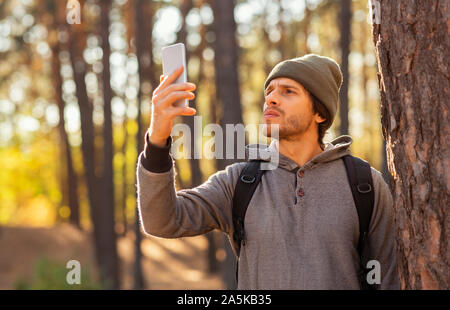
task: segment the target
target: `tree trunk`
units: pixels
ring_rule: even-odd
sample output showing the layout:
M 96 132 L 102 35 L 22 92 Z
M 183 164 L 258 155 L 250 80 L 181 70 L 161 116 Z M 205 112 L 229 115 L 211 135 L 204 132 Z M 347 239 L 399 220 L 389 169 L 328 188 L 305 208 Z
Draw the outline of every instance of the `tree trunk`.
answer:
M 280 32 L 280 38 L 276 45 L 277 50 L 281 55 L 281 59 L 283 60 L 296 57 L 295 55 L 291 55 L 297 52 L 295 48 L 292 50 L 288 48 L 289 44 L 287 41 L 294 37 L 293 42 L 295 47 L 295 38 L 296 34 L 295 31 L 291 31 L 293 24 L 287 25 L 283 20 L 283 14 L 285 14 L 285 10 L 282 5 L 282 1 L 278 0 L 277 3 L 279 7 L 278 16 L 278 22 L 277 27 Z M 267 20 L 268 10 L 267 6 L 269 3 L 267 1 L 265 11 L 264 9 L 265 20 Z M 265 38 L 268 39 L 267 30 L 266 32 Z M 271 67 L 275 64 L 270 64 L 269 67 Z M 270 40 L 267 42 L 272 45 Z M 269 68 L 269 73 L 271 68 Z
M 381 172 L 384 179 L 388 184 L 392 181 L 391 178 L 391 176 L 389 172 L 388 165 L 386 149 L 386 142 L 383 138 L 382 145 L 382 161 Z
M 232 137 L 227 137 L 225 124 L 232 124 L 243 123 L 240 99 L 240 92 L 238 76 L 238 47 L 236 37 L 236 26 L 234 18 L 234 1 L 211 1 L 212 8 L 214 15 L 214 25 L 216 37 L 214 48 L 215 55 L 214 59 L 215 67 L 215 75 L 217 98 L 221 106 L 222 114 L 221 113 L 220 123 L 224 131 L 225 141 Z M 226 288 L 233 289 L 236 287 L 235 274 L 236 259 L 226 236 L 224 236 L 226 255 L 223 271 L 223 276 Z M 225 158 L 218 161 L 219 169 L 223 169 L 236 161 L 236 157 L 229 159 Z M 234 153 L 237 154 L 237 146 L 236 139 L 234 139 Z
M 389 169 L 393 179 L 392 190 L 394 194 L 399 273 L 402 289 L 450 289 L 450 256 L 448 239 L 450 235 L 449 214 L 449 174 L 447 170 L 450 165 L 448 150 L 449 124 L 448 120 L 450 84 L 449 80 L 448 61 L 450 57 L 450 37 L 448 33 L 448 22 L 449 2 L 444 0 L 432 1 L 409 1 L 403 0 L 393 1 L 379 0 L 372 4 L 380 4 L 381 9 L 374 14 L 381 19 L 379 24 L 374 24 L 373 35 L 377 55 L 381 96 L 381 108 L 383 132 L 387 145 L 387 153 Z
M 80 25 L 71 25 L 71 27 L 65 28 L 69 30 L 69 50 L 71 65 L 73 69 L 73 76 L 76 87 L 76 96 L 80 112 L 81 134 L 82 138 L 81 147 L 83 158 L 83 163 L 84 173 L 88 195 L 92 228 L 96 259 L 98 266 L 101 266 L 101 254 L 99 245 L 98 228 L 97 223 L 99 203 L 99 193 L 98 188 L 99 180 L 95 172 L 95 164 L 94 159 L 95 155 L 94 140 L 93 106 L 88 97 L 85 83 L 86 65 L 83 59 L 82 52 L 85 45 L 85 38 Z
M 304 54 L 306 54 L 310 53 L 310 50 L 308 46 L 308 36 L 310 32 L 311 24 L 311 12 L 309 8 L 308 7 L 308 0 L 304 0 L 305 11 L 304 15 L 305 14 L 303 22 L 304 41 L 303 42 L 304 50 Z
M 110 83 L 110 64 L 109 59 L 110 55 L 109 34 L 109 15 L 111 7 L 111 0 L 102 0 L 100 4 L 101 10 L 100 30 L 103 54 L 103 60 L 102 83 L 104 110 L 103 139 L 103 151 L 104 157 L 102 182 L 103 190 L 101 209 L 98 223 L 100 226 L 100 243 L 102 254 L 104 260 L 102 266 L 100 267 L 102 279 L 110 289 L 119 289 L 120 285 L 119 278 L 119 267 L 115 227 L 115 207 L 114 190 L 113 167 L 113 155 L 114 157 L 111 107 L 112 91 Z
M 263 27 L 262 32 L 262 36 L 263 40 L 259 43 L 262 44 L 267 52 L 265 53 L 263 58 L 264 64 L 264 70 L 266 75 L 268 75 L 272 69 L 274 65 L 273 61 L 272 61 L 270 56 L 270 52 L 275 49 L 281 54 L 281 59 L 285 59 L 286 52 L 285 54 L 284 38 L 286 34 L 282 32 L 285 30 L 280 15 L 280 19 L 277 26 L 281 34 L 280 38 L 276 46 L 270 39 L 269 33 L 265 27 Z M 262 18 L 264 24 L 266 24 L 269 18 L 269 10 L 268 6 L 269 2 L 266 2 L 261 18 Z M 264 99 L 264 95 L 261 91 L 261 99 Z
M 215 273 L 219 271 L 220 265 L 216 255 L 217 252 L 221 247 L 222 242 L 218 243 L 217 240 L 220 240 L 218 236 L 215 236 L 220 233 L 216 231 L 212 231 L 206 235 L 208 242 L 208 251 L 207 255 L 208 259 L 208 269 L 210 273 Z M 217 105 L 216 98 L 216 93 L 214 85 L 209 85 L 208 89 L 209 105 L 209 111 L 210 123 L 215 124 L 217 123 L 216 106 Z M 210 27 L 206 26 L 204 30 L 205 31 L 202 35 L 202 38 L 204 38 L 206 33 Z M 217 169 L 217 159 L 215 162 L 215 166 Z M 208 76 L 205 77 L 208 79 Z M 203 57 L 202 55 L 199 56 Z
M 191 136 L 191 150 L 192 158 L 189 159 L 191 174 L 191 178 L 190 187 L 193 188 L 201 184 L 203 179 L 200 167 L 200 159 L 193 158 L 193 155 L 197 153 L 198 149 L 197 143 L 200 142 L 195 140 L 196 136 Z M 184 43 L 186 47 L 186 56 L 187 66 L 190 58 L 190 53 L 187 47 L 187 43 L 186 41 L 187 37 L 186 16 L 193 7 L 193 0 L 182 0 L 180 7 L 182 22 L 180 30 L 177 35 L 177 42 Z M 215 255 L 216 247 L 214 240 L 214 231 L 206 234 L 208 245 L 207 257 L 208 265 L 208 272 L 216 272 L 218 263 Z M 199 58 L 199 74 L 196 81 L 197 88 L 202 80 L 203 58 L 202 55 L 205 45 L 205 28 L 203 24 L 200 31 L 201 33 L 201 41 L 195 53 Z M 182 116 L 183 122 L 188 125 L 192 133 L 194 133 L 194 117 L 190 116 Z M 193 108 L 197 108 L 196 103 L 196 99 L 189 101 L 189 106 Z M 188 80 L 192 80 L 188 73 Z M 178 182 L 181 186 L 181 177 Z M 188 66 L 184 69 L 188 71 Z
M 48 41 L 52 51 L 52 57 L 51 62 L 53 78 L 53 84 L 55 92 L 55 100 L 57 104 L 59 112 L 59 118 L 58 129 L 61 142 L 61 158 L 65 158 L 64 163 L 66 172 L 62 174 L 62 183 L 63 202 L 68 204 L 70 211 L 69 221 L 78 228 L 81 228 L 80 223 L 80 211 L 78 195 L 78 182 L 76 173 L 73 166 L 73 162 L 71 148 L 67 133 L 65 129 L 65 122 L 64 113 L 65 103 L 63 99 L 63 80 L 61 74 L 61 65 L 59 57 L 60 52 L 64 45 L 58 38 L 51 38 L 49 36 Z M 46 19 L 42 18 L 41 22 L 50 29 L 55 29 L 60 30 L 65 18 L 65 12 L 62 6 L 55 5 L 51 7 L 51 13 L 54 19 Z M 39 16 L 44 17 L 48 6 L 47 2 L 41 2 L 38 6 Z
M 124 126 L 124 138 L 122 146 L 122 154 L 123 158 L 122 169 L 122 202 L 121 200 L 122 205 L 121 207 L 122 215 L 123 229 L 122 234 L 123 238 L 127 234 L 128 230 L 127 211 L 126 213 L 127 205 L 127 190 L 128 186 L 127 179 L 127 158 L 126 156 L 128 140 L 129 137 L 127 128 L 128 120 L 126 114 L 123 122 Z
M 73 163 L 71 149 L 67 133 L 65 129 L 64 110 L 65 105 L 62 94 L 62 78 L 60 72 L 61 64 L 60 66 L 59 55 L 60 49 L 59 42 L 56 42 L 52 47 L 52 69 L 55 92 L 55 99 L 57 103 L 59 111 L 59 121 L 58 128 L 61 141 L 61 154 L 66 156 L 61 156 L 64 160 L 66 170 L 66 174 L 64 174 L 63 195 L 67 197 L 65 199 L 68 203 L 70 211 L 70 215 L 69 222 L 79 228 L 80 228 L 78 189 L 77 177 L 73 167 Z
M 207 258 L 208 266 L 208 273 L 216 273 L 219 269 L 219 263 L 217 259 L 216 254 L 218 248 L 215 237 L 216 231 L 212 231 L 208 233 L 207 232 L 206 236 L 208 244 Z M 199 74 L 197 79 L 196 84 L 199 88 L 205 77 L 204 72 L 204 64 L 203 52 L 206 47 L 206 39 L 205 39 L 207 28 L 205 25 L 201 25 L 200 32 L 201 38 L 201 42 L 196 52 L 196 53 L 200 60 L 199 67 Z M 210 113 L 210 123 L 216 123 L 215 114 L 215 108 Z M 200 176 L 200 184 L 202 180 L 202 176 L 201 171 L 199 166 Z M 194 103 L 196 102 L 194 98 Z
M 145 41 L 144 32 L 142 30 L 144 19 L 143 12 L 145 5 L 142 0 L 134 0 L 135 17 L 136 21 L 135 30 L 135 37 L 136 51 L 139 67 L 139 83 L 137 101 L 138 108 L 137 121 L 138 129 L 136 138 L 137 140 L 137 154 L 140 154 L 143 146 L 142 140 L 143 138 L 141 101 L 142 97 L 141 85 L 142 85 L 144 78 L 144 62 L 145 64 L 143 46 Z M 134 225 L 135 240 L 134 249 L 135 258 L 133 269 L 133 289 L 138 290 L 143 289 L 145 285 L 144 277 L 142 271 L 142 259 L 141 242 L 142 238 L 139 220 L 139 212 L 136 206 Z
M 193 6 L 192 0 L 182 0 L 180 8 L 182 20 L 181 23 L 181 28 L 177 35 L 177 42 L 184 43 L 186 47 L 186 61 L 188 62 L 189 58 L 190 54 L 187 48 L 187 29 L 185 20 L 187 15 Z M 202 183 L 202 176 L 199 163 L 199 159 L 195 159 L 193 155 L 195 154 L 198 149 L 197 144 L 196 137 L 192 135 L 191 140 L 191 151 L 192 157 L 189 161 L 191 172 L 191 187 L 196 187 Z M 191 133 L 194 133 L 194 117 L 190 116 L 182 116 L 183 122 L 188 125 L 191 130 Z M 196 99 L 189 101 L 189 107 L 196 108 Z M 187 74 L 189 81 L 192 78 Z M 189 69 L 186 66 L 185 70 Z M 188 67 L 188 63 L 186 64 Z
M 242 111 L 240 99 L 240 91 L 238 75 L 238 47 L 236 37 L 236 26 L 234 18 L 234 1 L 212 1 L 212 7 L 214 14 L 214 24 L 216 36 L 214 47 L 215 56 L 214 59 L 215 67 L 217 100 L 220 104 L 222 108 L 220 122 L 225 134 L 225 124 L 243 124 Z M 226 159 L 219 161 L 220 165 L 219 169 L 223 169 L 236 161 L 235 157 L 232 159 Z M 236 144 L 234 149 L 236 154 Z
M 343 77 L 343 81 L 339 95 L 340 103 L 339 109 L 340 113 L 340 134 L 345 135 L 349 133 L 349 129 L 348 112 L 349 108 L 348 95 L 349 73 L 348 57 L 350 52 L 351 32 L 351 20 L 352 16 L 351 7 L 351 0 L 341 0 L 341 11 L 339 16 L 340 26 L 340 39 L 341 61 L 341 69 Z
M 155 88 L 159 81 L 156 77 L 153 60 L 152 44 L 153 16 L 154 15 L 153 4 L 143 0 L 134 0 L 135 32 L 135 38 L 136 52 L 139 68 L 139 85 L 137 101 L 138 103 L 138 110 L 137 121 L 138 127 L 137 138 L 137 151 L 138 155 L 143 149 L 144 131 L 142 127 L 142 112 L 141 108 L 142 98 L 142 92 L 141 87 L 145 80 L 150 80 L 152 87 Z M 142 270 L 142 257 L 141 244 L 142 236 L 140 228 L 139 217 L 138 211 L 136 207 L 134 228 L 135 234 L 135 253 L 134 278 L 133 289 L 141 289 L 145 288 L 145 282 Z

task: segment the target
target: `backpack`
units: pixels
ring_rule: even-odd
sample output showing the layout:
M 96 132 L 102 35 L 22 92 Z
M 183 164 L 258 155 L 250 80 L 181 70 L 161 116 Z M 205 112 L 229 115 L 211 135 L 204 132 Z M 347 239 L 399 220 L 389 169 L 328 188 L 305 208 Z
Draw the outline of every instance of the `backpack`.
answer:
M 369 285 L 366 280 L 368 270 L 364 264 L 364 248 L 366 244 L 370 221 L 374 204 L 374 187 L 369 163 L 359 158 L 349 155 L 347 155 L 342 158 L 344 162 L 350 186 L 356 207 L 359 220 L 359 229 L 360 233 L 357 248 L 360 259 L 360 269 L 358 274 L 360 285 L 362 289 L 375 289 L 377 285 Z M 233 221 L 234 233 L 232 237 L 238 246 L 237 255 L 239 258 L 241 244 L 245 245 L 246 239 L 244 225 L 245 215 L 250 201 L 265 171 L 260 169 L 261 160 L 252 160 L 247 162 L 241 173 L 235 188 L 233 199 L 232 217 Z M 238 278 L 238 263 L 236 263 L 236 281 Z

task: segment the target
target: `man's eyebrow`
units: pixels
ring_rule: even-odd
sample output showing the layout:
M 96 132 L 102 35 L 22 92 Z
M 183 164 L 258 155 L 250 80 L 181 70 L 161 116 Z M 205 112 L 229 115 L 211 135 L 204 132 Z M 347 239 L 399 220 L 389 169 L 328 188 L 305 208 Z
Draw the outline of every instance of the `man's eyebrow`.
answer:
M 287 88 L 298 89 L 298 87 L 294 85 L 284 84 L 280 84 L 279 86 L 283 88 Z
M 298 90 L 299 89 L 298 87 L 294 85 L 284 84 L 279 84 L 278 86 L 282 88 L 289 88 Z M 271 85 L 269 85 L 265 91 L 266 94 L 273 89 L 273 86 Z
M 270 85 L 266 88 L 265 93 L 268 94 L 266 93 L 273 89 L 273 87 L 274 86 Z

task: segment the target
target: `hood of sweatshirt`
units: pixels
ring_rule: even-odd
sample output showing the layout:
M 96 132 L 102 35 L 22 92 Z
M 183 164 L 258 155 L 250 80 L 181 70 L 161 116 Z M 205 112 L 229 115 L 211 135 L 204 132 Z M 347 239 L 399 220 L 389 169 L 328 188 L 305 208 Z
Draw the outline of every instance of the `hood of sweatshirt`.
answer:
M 273 140 L 269 146 L 262 144 L 251 144 L 246 146 L 246 160 L 262 160 L 267 162 L 271 162 L 271 164 L 290 171 L 298 168 L 298 165 L 293 160 L 279 152 L 278 147 L 278 140 Z M 336 160 L 350 154 L 350 146 L 353 141 L 351 137 L 347 135 L 342 135 L 325 144 L 325 149 L 306 163 L 305 163 L 304 167 L 311 166 Z

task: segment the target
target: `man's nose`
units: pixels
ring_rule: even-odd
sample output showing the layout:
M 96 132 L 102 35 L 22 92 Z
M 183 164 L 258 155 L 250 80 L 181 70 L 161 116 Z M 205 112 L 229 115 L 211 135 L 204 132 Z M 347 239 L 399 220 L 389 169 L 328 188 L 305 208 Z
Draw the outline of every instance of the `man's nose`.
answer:
M 272 91 L 267 97 L 266 95 L 265 101 L 265 105 L 269 107 L 270 106 L 278 106 L 279 104 L 279 100 L 275 94 L 274 95 L 275 91 Z

